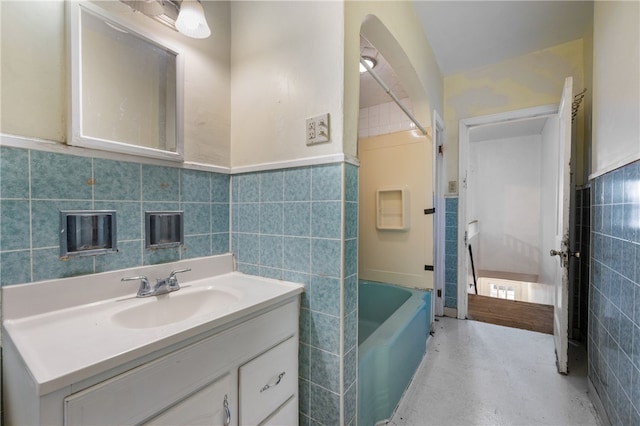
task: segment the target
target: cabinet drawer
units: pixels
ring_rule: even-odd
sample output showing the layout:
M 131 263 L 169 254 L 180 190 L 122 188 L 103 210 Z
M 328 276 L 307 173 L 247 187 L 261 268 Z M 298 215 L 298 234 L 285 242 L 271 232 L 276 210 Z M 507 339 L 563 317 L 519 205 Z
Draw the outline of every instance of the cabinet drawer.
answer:
M 262 421 L 288 400 L 292 396 L 297 395 L 298 372 L 297 351 L 298 353 L 297 337 L 292 337 L 240 367 L 239 371 L 240 413 L 240 423 L 244 425 L 255 425 Z

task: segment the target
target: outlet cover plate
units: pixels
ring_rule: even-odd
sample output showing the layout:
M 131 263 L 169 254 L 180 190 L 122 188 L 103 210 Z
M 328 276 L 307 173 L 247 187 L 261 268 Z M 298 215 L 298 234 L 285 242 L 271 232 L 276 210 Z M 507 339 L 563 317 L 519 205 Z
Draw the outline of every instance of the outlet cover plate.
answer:
M 328 142 L 330 141 L 330 130 L 329 113 L 325 113 L 308 119 L 306 121 L 306 145 L 311 145 Z

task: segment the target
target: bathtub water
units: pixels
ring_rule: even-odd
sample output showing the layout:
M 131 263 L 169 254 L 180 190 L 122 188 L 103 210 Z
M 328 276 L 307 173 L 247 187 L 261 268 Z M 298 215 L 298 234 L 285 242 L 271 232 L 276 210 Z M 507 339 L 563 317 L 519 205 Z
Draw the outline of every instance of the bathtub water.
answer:
M 358 361 L 358 425 L 371 426 L 378 422 L 389 419 L 415 372 L 425 352 L 430 325 L 431 292 L 408 289 L 392 285 L 360 280 L 359 286 Z

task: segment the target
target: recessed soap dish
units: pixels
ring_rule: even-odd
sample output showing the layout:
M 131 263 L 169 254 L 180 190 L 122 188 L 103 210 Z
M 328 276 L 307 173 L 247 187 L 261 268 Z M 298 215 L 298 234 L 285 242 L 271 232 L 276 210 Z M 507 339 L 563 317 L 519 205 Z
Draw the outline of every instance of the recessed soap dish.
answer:
M 147 211 L 145 214 L 145 244 L 146 248 L 165 248 L 183 245 L 184 241 L 184 232 L 183 211 L 173 211 L 169 212 L 163 211 Z
M 117 252 L 116 227 L 116 212 L 109 210 L 87 210 L 83 211 L 60 211 L 60 257 L 94 255 Z

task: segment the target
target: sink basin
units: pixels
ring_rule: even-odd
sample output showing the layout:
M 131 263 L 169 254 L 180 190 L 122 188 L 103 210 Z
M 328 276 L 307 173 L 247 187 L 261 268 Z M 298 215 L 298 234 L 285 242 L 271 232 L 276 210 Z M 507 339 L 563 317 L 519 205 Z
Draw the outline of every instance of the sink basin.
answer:
M 112 316 L 113 322 L 125 328 L 140 329 L 157 327 L 186 320 L 195 316 L 210 313 L 223 314 L 231 311 L 233 305 L 239 301 L 239 296 L 223 290 L 208 287 L 201 289 L 185 289 L 159 296 L 154 296 L 144 299 L 137 299 L 141 303 L 118 312 Z

